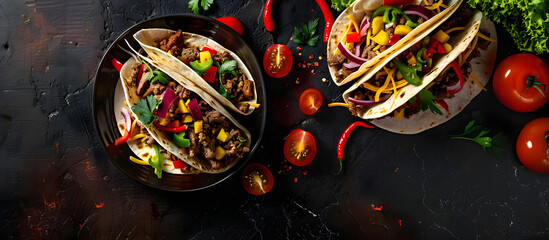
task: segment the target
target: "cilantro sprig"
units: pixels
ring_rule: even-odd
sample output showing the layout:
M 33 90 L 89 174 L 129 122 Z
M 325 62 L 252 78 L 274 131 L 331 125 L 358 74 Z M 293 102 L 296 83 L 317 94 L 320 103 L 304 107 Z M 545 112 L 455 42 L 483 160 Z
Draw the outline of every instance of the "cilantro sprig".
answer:
M 296 44 L 306 44 L 312 47 L 314 47 L 317 45 L 320 38 L 320 34 L 318 32 L 317 28 L 320 18 L 316 18 L 308 21 L 307 25 L 303 23 L 301 24 L 302 30 L 303 33 L 300 32 L 297 27 L 294 27 L 294 37 L 293 39 Z
M 228 99 L 233 98 L 234 98 L 234 94 L 230 94 L 225 88 L 223 85 L 222 79 L 222 75 L 226 73 L 229 73 L 233 75 L 233 76 L 237 76 L 237 74 L 235 70 L 237 66 L 237 64 L 236 60 L 226 60 L 219 66 L 218 66 L 219 86 L 217 90 L 222 96 Z M 216 65 L 219 65 L 217 62 L 216 61 Z
M 475 142 L 482 146 L 484 150 L 488 149 L 488 148 L 492 147 L 494 140 L 500 137 L 504 133 L 500 132 L 491 137 L 488 136 L 491 130 L 488 130 L 479 124 L 475 125 L 475 121 L 473 120 L 468 123 L 463 133 L 459 134 L 450 135 L 450 139 L 455 139 L 470 140 Z
M 434 113 L 438 113 L 436 114 L 442 115 L 442 112 L 438 107 L 433 100 L 437 99 L 436 98 L 431 91 L 427 90 L 428 89 L 423 89 L 418 94 L 420 102 L 419 108 L 424 111 L 425 110 L 429 109 Z M 409 100 L 410 105 L 411 104 L 416 104 L 418 96 L 413 98 Z
M 168 80 L 170 77 L 168 75 L 161 71 L 157 69 L 153 70 L 149 64 L 145 61 L 141 60 L 142 64 L 145 64 L 148 69 L 149 69 L 151 73 L 146 79 L 146 80 L 151 82 L 152 83 L 158 81 L 162 84 L 164 85 L 168 83 L 170 81 Z
M 136 104 L 134 104 L 131 108 L 132 111 L 138 115 L 138 117 L 139 121 L 143 123 L 146 127 L 149 127 L 157 118 L 157 116 L 153 113 L 155 108 L 159 106 L 162 101 L 158 101 L 153 95 L 149 95 L 146 99 L 139 99 Z
M 210 7 L 213 4 L 214 0 L 190 0 L 189 3 L 189 9 L 195 14 L 199 14 L 200 8 L 201 6 L 204 11 L 207 11 Z

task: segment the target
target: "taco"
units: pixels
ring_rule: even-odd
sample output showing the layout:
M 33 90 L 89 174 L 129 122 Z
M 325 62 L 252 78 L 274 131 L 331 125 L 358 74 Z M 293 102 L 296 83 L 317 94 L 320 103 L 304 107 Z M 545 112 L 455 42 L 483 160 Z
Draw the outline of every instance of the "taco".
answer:
M 497 38 L 495 28 L 491 22 L 484 20 L 481 12 L 471 10 L 468 6 L 464 5 L 457 10 L 456 14 L 429 35 L 421 39 L 418 43 L 405 48 L 396 55 L 390 57 L 376 66 L 352 86 L 344 92 L 343 97 L 347 104 L 351 113 L 364 119 L 372 119 L 373 124 L 393 132 L 408 134 L 414 134 L 433 127 L 446 121 L 457 114 L 482 90 L 489 79 L 494 66 L 497 47 L 495 40 Z
M 169 70 L 160 69 L 149 59 L 145 58 L 149 63 L 131 58 L 124 65 L 121 70 L 121 79 L 127 103 L 140 124 L 144 126 L 142 133 L 148 137 L 152 137 L 157 144 L 167 151 L 166 155 L 173 159 L 178 159 L 189 165 L 192 170 L 208 173 L 219 173 L 227 170 L 237 163 L 250 150 L 251 136 L 248 130 L 241 125 L 214 99 L 200 88 L 191 82 L 176 82 L 172 77 Z M 165 170 L 169 167 L 161 167 Z
M 327 47 L 328 64 L 331 77 L 336 85 L 341 86 L 361 76 L 377 64 L 406 46 L 411 46 L 418 42 L 421 38 L 450 17 L 463 1 L 461 0 L 442 0 L 430 5 L 423 5 L 427 1 L 415 0 L 414 4 L 401 8 L 393 6 L 383 6 L 383 0 L 357 0 L 350 6 L 337 18 L 332 29 Z
M 173 72 L 179 72 L 177 81 L 185 81 L 189 80 L 197 85 L 223 105 L 236 112 L 245 115 L 251 114 L 255 108 L 260 106 L 257 103 L 257 96 L 255 83 L 250 72 L 240 58 L 234 53 L 230 51 L 211 39 L 200 35 L 184 32 L 180 30 L 176 31 L 165 29 L 144 29 L 134 34 L 134 37 L 151 58 L 160 66 L 164 69 Z

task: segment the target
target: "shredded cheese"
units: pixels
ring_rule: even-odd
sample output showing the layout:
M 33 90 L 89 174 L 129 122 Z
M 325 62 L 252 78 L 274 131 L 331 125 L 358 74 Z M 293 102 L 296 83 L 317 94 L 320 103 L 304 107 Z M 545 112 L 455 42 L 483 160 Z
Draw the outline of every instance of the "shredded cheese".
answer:
M 257 108 L 261 105 L 259 104 L 254 102 L 248 101 L 244 101 L 237 104 L 246 104 L 246 103 L 250 105 L 252 107 Z
M 128 106 L 128 102 L 126 101 L 124 101 L 124 103 L 127 107 Z
M 385 82 L 382 87 L 377 90 L 374 98 L 375 102 L 378 102 L 379 100 L 379 98 L 382 92 L 386 89 L 389 84 L 389 82 L 391 82 L 393 78 L 394 71 L 397 69 L 395 68 L 389 72 L 388 76 L 385 81 Z
M 448 8 L 448 6 L 442 3 L 440 6 L 444 8 Z
M 486 36 L 486 35 L 483 34 L 479 32 L 477 33 L 478 37 L 480 37 L 488 41 L 492 42 L 496 42 L 497 40 Z
M 381 76 L 389 74 L 388 73 L 384 71 L 378 71 L 380 72 L 376 73 L 375 78 L 376 79 L 380 77 Z
M 131 127 L 128 131 L 130 135 L 131 136 L 134 129 L 137 123 L 137 120 L 134 119 L 132 123 Z
M 353 25 L 355 29 L 356 32 L 359 32 L 359 29 L 357 24 L 354 19 L 353 19 L 351 15 L 348 15 L 348 17 L 350 21 Z
M 399 91 L 397 92 L 396 86 L 393 78 L 391 78 L 391 83 L 392 81 L 394 94 L 393 100 L 391 104 L 391 108 L 390 106 L 391 110 L 397 98 Z
M 346 41 L 346 36 L 350 28 L 351 23 L 347 24 L 345 31 L 344 31 L 342 39 L 339 41 Z M 335 48 L 334 55 L 335 55 L 339 53 L 339 49 L 336 44 L 336 50 Z
M 135 140 L 142 138 L 147 136 L 146 135 L 141 133 L 139 134 L 137 134 L 130 139 Z
M 132 162 L 142 165 L 151 165 L 148 162 L 134 157 L 132 156 L 129 157 L 129 158 Z
M 476 46 L 478 39 L 478 34 L 474 39 L 471 46 L 471 50 L 469 51 L 468 52 L 463 58 L 463 62 L 467 61 L 468 58 L 471 53 L 472 53 Z
M 377 51 L 381 46 L 382 45 L 378 45 L 371 50 L 373 51 Z
M 445 32 L 448 36 L 449 34 L 450 33 L 456 31 L 466 30 L 465 29 L 465 27 L 455 27 L 450 29 L 449 29 L 446 31 Z
M 348 108 L 348 104 L 341 102 L 332 102 L 334 103 L 330 103 L 329 102 L 328 107 L 344 107 Z
M 474 81 L 483 91 L 487 91 L 487 90 L 480 82 L 476 77 L 473 72 L 469 73 L 471 74 L 470 76 L 472 77 Z
M 366 46 L 369 46 L 371 42 L 370 43 L 371 39 L 371 33 L 372 29 L 370 27 L 367 32 L 367 35 Z
M 439 8 L 443 2 L 443 0 L 441 0 L 437 2 L 430 6 L 426 6 L 424 7 L 430 10 L 434 10 Z

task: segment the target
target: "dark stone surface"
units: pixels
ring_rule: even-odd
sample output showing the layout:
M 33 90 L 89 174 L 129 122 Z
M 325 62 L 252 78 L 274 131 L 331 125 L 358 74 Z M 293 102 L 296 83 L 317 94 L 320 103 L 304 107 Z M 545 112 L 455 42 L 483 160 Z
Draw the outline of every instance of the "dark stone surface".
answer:
M 327 108 L 326 103 L 339 100 L 343 89 L 320 80 L 328 76 L 325 59 L 317 60 L 326 50 L 323 42 L 316 47 L 303 47 L 301 57 L 290 39 L 294 25 L 322 15 L 315 1 L 275 1 L 276 42 L 287 44 L 294 52 L 294 61 L 314 62 L 307 57 L 312 54 L 320 64 L 314 75 L 295 66 L 286 79 L 266 79 L 269 119 L 263 143 L 252 161 L 267 164 L 276 178 L 272 192 L 258 198 L 243 191 L 238 174 L 207 190 L 190 193 L 173 193 L 148 188 L 131 180 L 116 168 L 102 149 L 94 129 L 90 102 L 95 71 L 105 50 L 124 30 L 141 21 L 166 14 L 188 13 L 187 1 L 162 0 L 156 1 L 47 0 L 5 0 L 0 3 L 0 116 L 0 204 L 0 238 L 5 239 L 175 239 L 319 239 L 338 238 L 361 239 L 538 239 L 549 238 L 548 177 L 528 171 L 520 164 L 514 150 L 514 143 L 521 128 L 530 120 L 547 115 L 549 106 L 531 113 L 514 113 L 497 102 L 489 86 L 460 114 L 445 124 L 417 135 L 403 136 L 377 129 L 371 130 L 358 129 L 349 139 L 343 173 L 336 175 L 338 168 L 335 146 L 340 134 L 354 119 L 342 108 Z M 264 29 L 261 15 L 263 1 L 218 1 L 204 14 L 211 17 L 236 16 L 244 23 L 244 37 L 260 60 L 272 37 Z M 312 132 L 320 148 L 317 157 L 309 166 L 284 171 L 282 148 L 284 137 L 296 126 Z M 502 155 L 497 156 L 470 142 L 450 140 L 448 134 L 460 132 L 470 119 L 479 117 L 494 131 L 503 131 L 507 137 Z M 303 115 L 297 104 L 299 93 L 314 86 L 324 94 L 324 106 L 313 116 Z M 502 28 L 498 26 L 499 42 L 498 63 L 505 57 L 517 51 Z M 383 206 L 380 212 L 372 208 Z

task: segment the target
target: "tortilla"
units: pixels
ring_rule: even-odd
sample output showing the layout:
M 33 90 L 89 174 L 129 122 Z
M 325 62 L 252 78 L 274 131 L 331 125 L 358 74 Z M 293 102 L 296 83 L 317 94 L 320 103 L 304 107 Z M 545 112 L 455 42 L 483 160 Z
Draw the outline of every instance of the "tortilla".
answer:
M 464 0 L 448 0 L 443 2 L 449 7 L 437 14 L 414 29 L 392 46 L 368 61 L 362 64 L 359 68 L 344 79 L 338 82 L 335 75 L 339 69 L 334 66 L 329 66 L 329 71 L 333 81 L 338 86 L 343 85 L 361 76 L 369 71 L 377 64 L 384 61 L 391 56 L 397 55 L 404 50 L 407 46 L 411 46 L 419 41 L 451 16 L 461 4 Z M 362 20 L 365 15 L 371 16 L 375 10 L 383 5 L 383 0 L 357 0 L 344 11 L 340 15 L 335 21 L 330 34 L 330 38 L 327 47 L 327 56 L 329 60 L 334 54 L 345 32 L 345 28 L 349 21 L 349 16 L 358 21 Z M 417 6 L 422 0 L 415 0 Z
M 189 66 L 174 56 L 156 47 L 160 40 L 167 38 L 177 31 L 172 30 L 153 28 L 155 29 L 143 29 L 134 34 L 134 37 L 152 60 L 163 69 L 179 73 L 181 73 L 173 78 L 180 82 L 185 81 L 191 81 L 202 89 L 207 93 L 212 96 L 223 105 L 240 114 L 247 115 L 251 114 L 256 107 L 251 106 L 246 113 L 242 111 L 230 101 L 224 97 Z M 203 36 L 191 33 L 183 32 L 185 43 L 188 47 L 197 47 L 199 50 L 206 46 L 219 52 L 227 51 L 233 59 L 237 61 L 238 68 L 240 68 L 246 77 L 254 83 L 253 91 L 254 97 L 249 101 L 257 104 L 257 99 L 256 84 L 250 72 L 241 59 L 234 53 L 213 40 Z
M 175 155 L 176 157 L 202 172 L 209 173 L 220 173 L 226 171 L 236 164 L 239 159 L 229 162 L 224 166 L 218 169 L 214 169 L 208 160 L 195 156 L 191 158 L 186 151 L 175 144 L 167 133 L 161 130 L 152 123 L 147 129 L 151 135 L 161 147 Z M 227 119 L 239 129 L 243 132 L 247 139 L 242 145 L 249 148 L 251 141 L 251 135 L 249 131 L 235 120 L 222 106 L 222 105 L 196 85 L 190 81 L 178 82 L 187 89 L 195 93 L 213 108 L 223 115 Z M 131 67 L 137 60 L 131 57 L 123 66 L 120 73 L 122 84 L 127 102 L 129 106 L 133 106 L 141 98 L 137 95 L 136 90 L 137 86 L 132 86 L 131 81 L 132 71 Z M 162 69 L 158 66 L 150 59 L 138 54 L 143 59 L 153 66 L 161 70 L 172 78 L 181 77 L 180 73 L 175 73 L 168 69 Z
M 413 115 L 409 118 L 398 119 L 390 117 L 372 120 L 372 123 L 381 128 L 392 132 L 404 134 L 416 134 L 439 125 L 447 121 L 461 112 L 482 90 L 471 78 L 471 76 L 463 75 L 466 79 L 462 90 L 453 97 L 445 100 L 449 108 L 448 111 L 443 110 L 443 115 L 434 114 L 430 111 L 422 111 Z M 485 50 L 479 48 L 480 53 L 480 57 L 474 58 L 470 61 L 473 73 L 484 87 L 487 84 L 494 69 L 497 52 L 497 42 L 491 42 L 487 49 Z M 489 33 L 491 38 L 497 39 L 497 33 L 493 23 L 484 17 L 479 25 L 476 20 L 473 26 L 479 26 L 482 32 Z M 457 56 L 446 59 L 441 63 L 438 72 L 444 69 L 451 61 L 456 59 Z M 468 38 L 470 36 L 474 37 L 475 34 L 467 34 Z M 408 96 L 414 96 L 411 92 Z

